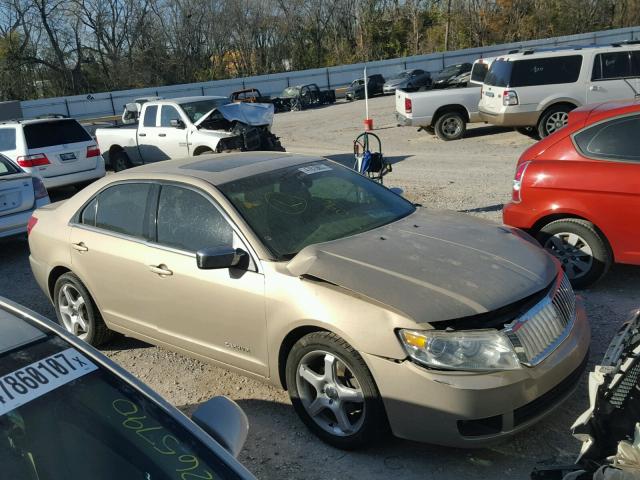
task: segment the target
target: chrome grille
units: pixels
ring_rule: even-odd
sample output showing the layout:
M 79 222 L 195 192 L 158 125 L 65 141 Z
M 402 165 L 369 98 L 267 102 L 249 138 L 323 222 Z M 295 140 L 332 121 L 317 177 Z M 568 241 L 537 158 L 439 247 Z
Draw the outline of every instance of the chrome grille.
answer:
M 573 326 L 575 318 L 575 295 L 568 279 L 563 272 L 550 293 L 530 310 L 507 326 L 504 331 L 513 344 L 516 351 L 522 363 L 529 365 L 534 365 L 540 362 L 550 354 L 567 336 Z

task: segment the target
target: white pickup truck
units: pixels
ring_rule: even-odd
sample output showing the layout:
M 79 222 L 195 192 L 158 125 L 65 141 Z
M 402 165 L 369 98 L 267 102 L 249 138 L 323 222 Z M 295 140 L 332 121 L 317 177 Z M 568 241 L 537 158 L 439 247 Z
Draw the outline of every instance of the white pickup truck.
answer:
M 467 123 L 482 122 L 478 109 L 481 91 L 480 86 L 493 59 L 479 59 L 474 62 L 471 72 L 469 84 L 466 88 L 459 88 L 431 90 L 411 93 L 400 90 L 396 90 L 396 117 L 399 125 L 420 127 L 430 133 L 434 133 L 441 139 L 446 141 L 459 139 L 464 135 Z
M 284 151 L 278 138 L 270 131 L 274 114 L 273 104 L 245 103 L 229 103 L 228 97 L 203 96 L 151 101 L 143 104 L 137 125 L 128 125 L 121 127 L 98 128 L 95 133 L 97 141 L 107 164 L 117 171 L 137 165 L 190 156 L 227 151 L 269 150 Z

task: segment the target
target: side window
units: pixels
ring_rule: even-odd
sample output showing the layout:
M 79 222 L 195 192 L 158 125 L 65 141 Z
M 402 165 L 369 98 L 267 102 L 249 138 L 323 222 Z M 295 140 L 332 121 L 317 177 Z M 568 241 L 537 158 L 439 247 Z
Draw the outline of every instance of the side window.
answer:
M 170 120 L 182 120 L 177 110 L 172 106 L 165 105 L 161 107 L 161 120 L 160 127 L 171 127 Z
M 156 126 L 157 106 L 150 106 L 145 109 L 145 110 L 143 122 L 143 126 L 148 127 L 154 127 Z
M 99 228 L 140 238 L 148 237 L 147 227 L 149 223 L 149 215 L 147 211 L 148 196 L 153 185 L 146 183 L 128 183 L 111 187 L 98 194 L 98 201 L 95 224 Z
M 0 131 L 0 151 L 7 151 L 16 149 L 16 132 L 15 128 L 2 128 Z
M 594 62 L 594 67 L 592 76 L 592 80 L 605 80 L 610 79 L 623 78 L 631 76 L 631 71 L 630 54 L 627 50 L 623 52 L 613 52 L 600 54 L 596 55 Z
M 190 189 L 168 185 L 162 187 L 158 206 L 157 229 L 157 240 L 159 244 L 191 252 L 195 252 L 203 248 L 219 246 L 231 246 L 233 242 L 233 231 L 229 223 L 212 203 L 202 195 Z
M 582 55 L 574 55 L 570 56 L 551 57 L 526 60 L 519 60 L 514 62 L 509 87 L 516 87 L 572 83 L 576 82 L 579 76 L 582 63 Z
M 631 54 L 631 60 L 632 64 L 631 69 L 631 75 L 634 77 L 640 77 L 640 51 L 632 51 Z
M 98 197 L 94 197 L 94 199 L 90 203 L 86 205 L 82 212 L 80 216 L 80 223 L 86 225 L 95 226 L 96 222 L 97 200 Z
M 640 115 L 618 118 L 588 128 L 574 135 L 574 140 L 579 150 L 587 157 L 592 157 L 604 159 L 615 160 L 640 161 L 640 150 L 638 147 L 638 132 L 640 132 Z

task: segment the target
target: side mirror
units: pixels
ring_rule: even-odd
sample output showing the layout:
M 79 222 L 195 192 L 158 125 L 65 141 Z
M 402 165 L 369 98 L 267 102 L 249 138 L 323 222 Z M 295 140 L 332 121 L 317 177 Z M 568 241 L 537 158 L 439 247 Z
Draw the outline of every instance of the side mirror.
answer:
M 243 260 L 248 258 L 248 253 L 241 249 L 236 249 L 230 246 L 227 247 L 219 247 L 205 248 L 198 251 L 197 250 L 196 257 L 198 268 L 207 270 L 208 269 L 221 269 L 235 267 L 239 265 Z
M 185 125 L 183 121 L 179 119 L 173 119 L 171 120 L 170 121 L 170 126 L 175 128 L 184 129 L 185 127 Z
M 209 435 L 235 457 L 237 457 L 245 443 L 248 434 L 249 424 L 247 417 L 243 410 L 234 402 L 228 398 L 223 396 L 219 396 L 211 399 L 199 406 L 194 412 L 192 416 L 192 420 Z

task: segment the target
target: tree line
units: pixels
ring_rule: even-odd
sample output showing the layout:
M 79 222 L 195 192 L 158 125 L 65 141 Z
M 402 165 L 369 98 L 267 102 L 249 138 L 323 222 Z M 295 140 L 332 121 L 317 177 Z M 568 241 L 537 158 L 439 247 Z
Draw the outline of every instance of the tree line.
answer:
M 175 84 L 320 67 L 480 46 L 638 25 L 640 17 L 640 0 L 0 0 L 0 94 L 3 99 L 23 99 Z

